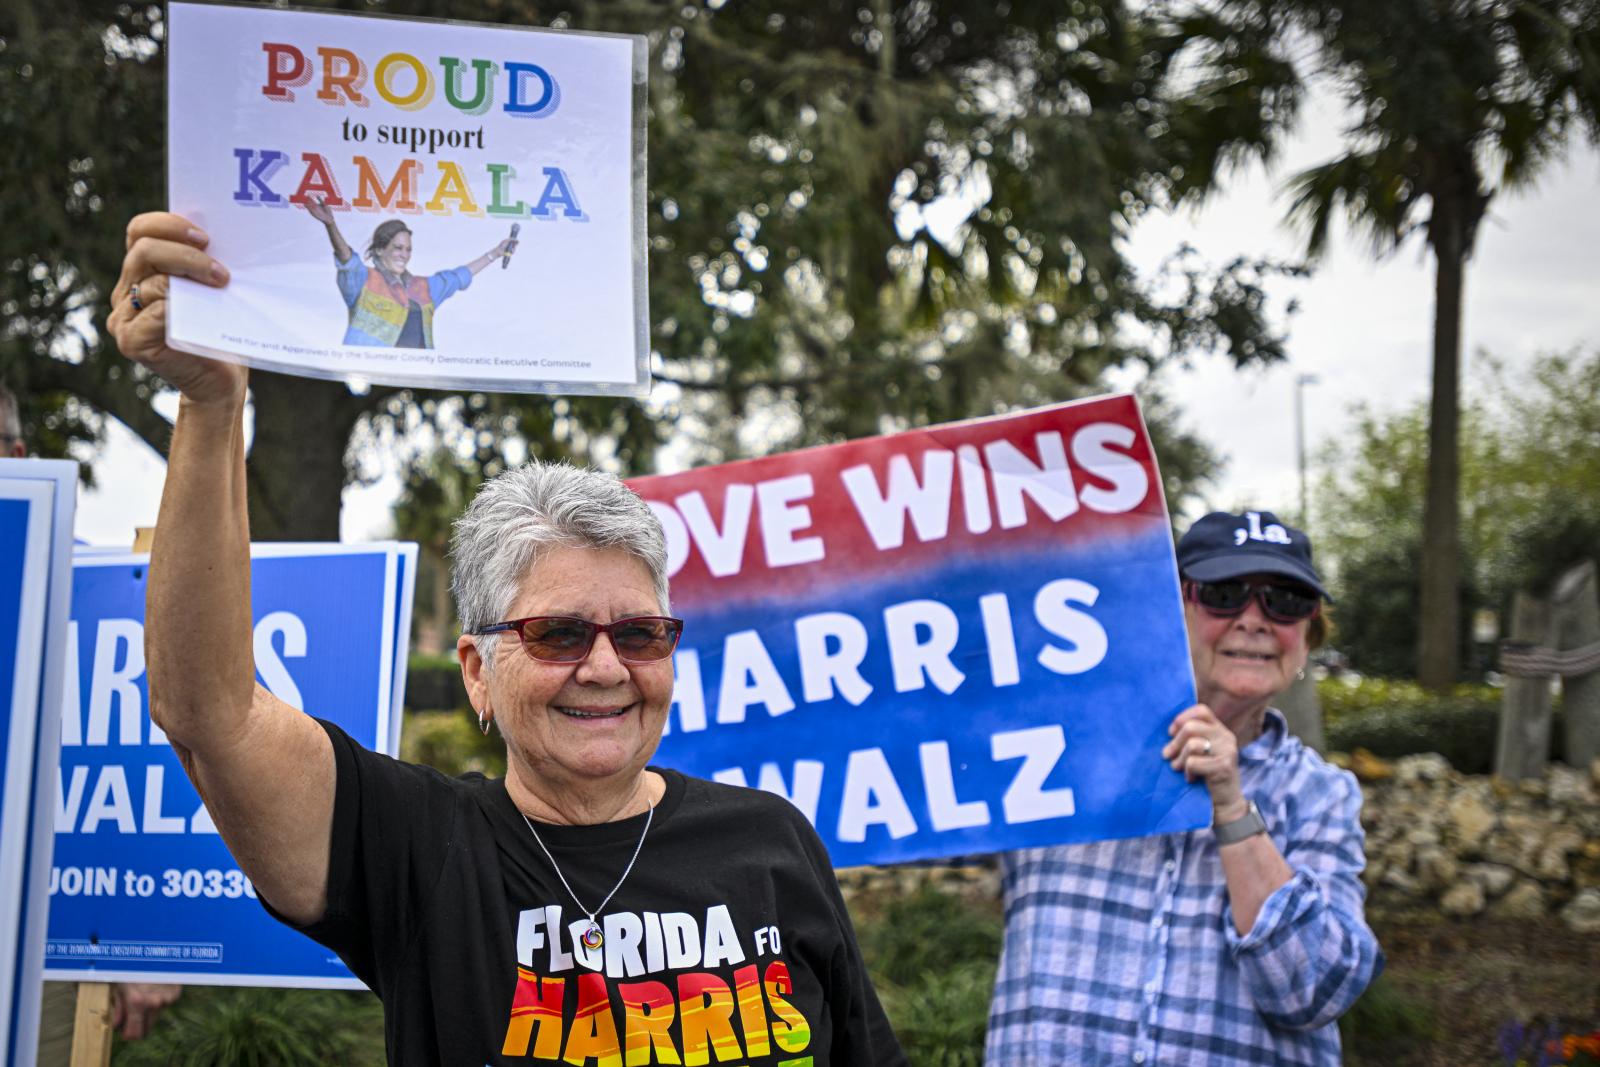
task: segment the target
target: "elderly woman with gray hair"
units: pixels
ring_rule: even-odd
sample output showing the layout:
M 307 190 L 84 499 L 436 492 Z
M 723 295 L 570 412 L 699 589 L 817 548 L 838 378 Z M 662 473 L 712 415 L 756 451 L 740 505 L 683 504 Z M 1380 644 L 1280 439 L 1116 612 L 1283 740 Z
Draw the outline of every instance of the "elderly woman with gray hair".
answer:
M 335 951 L 384 1001 L 389 1062 L 626 1064 L 736 1062 L 749 1065 L 906 1063 L 869 982 L 836 881 L 817 834 L 786 800 L 650 767 L 672 697 L 672 654 L 683 624 L 669 615 L 664 538 L 648 507 L 613 477 L 568 467 L 530 463 L 486 484 L 457 526 L 453 582 L 466 632 L 457 647 L 467 692 L 485 730 L 493 722 L 507 743 L 506 778 L 450 777 L 366 751 L 336 727 L 287 706 L 254 682 L 242 414 L 248 380 L 245 368 L 168 349 L 163 338 L 168 277 L 225 285 L 227 271 L 205 253 L 206 237 L 181 217 L 159 212 L 135 217 L 109 324 L 122 352 L 168 380 L 181 394 L 151 571 L 146 639 L 152 714 L 172 742 L 232 852 L 274 914 Z

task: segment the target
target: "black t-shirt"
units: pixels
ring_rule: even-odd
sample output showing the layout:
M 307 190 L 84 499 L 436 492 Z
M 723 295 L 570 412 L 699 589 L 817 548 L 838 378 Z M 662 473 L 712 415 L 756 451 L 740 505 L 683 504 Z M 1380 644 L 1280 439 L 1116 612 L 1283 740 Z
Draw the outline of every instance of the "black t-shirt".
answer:
M 458 779 L 370 752 L 326 722 L 336 755 L 337 782 L 326 914 L 304 932 L 334 951 L 383 1001 L 390 1064 L 486 1064 L 561 1063 L 602 1067 L 663 1063 L 806 1067 L 906 1064 L 868 978 L 832 868 L 819 838 L 797 809 L 780 797 L 659 770 L 667 785 L 631 872 L 599 917 L 605 943 L 591 951 L 579 939 L 588 922 L 550 866 L 501 781 L 470 774 Z M 644 816 L 596 826 L 536 826 L 583 905 L 596 907 L 622 874 L 646 825 Z

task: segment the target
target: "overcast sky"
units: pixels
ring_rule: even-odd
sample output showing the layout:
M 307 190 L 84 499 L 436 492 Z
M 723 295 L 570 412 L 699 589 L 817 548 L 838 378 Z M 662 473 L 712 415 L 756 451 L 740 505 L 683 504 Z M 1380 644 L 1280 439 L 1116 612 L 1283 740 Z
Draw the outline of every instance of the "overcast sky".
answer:
M 1391 411 L 1426 398 L 1430 384 L 1433 262 L 1420 240 L 1378 264 L 1340 228 L 1330 254 L 1311 279 L 1274 287 L 1280 303 L 1296 297 L 1302 309 L 1288 322 L 1290 361 L 1268 371 L 1237 372 L 1224 357 L 1200 358 L 1190 370 L 1164 372 L 1163 383 L 1185 413 L 1188 426 L 1227 457 L 1227 469 L 1208 502 L 1221 508 L 1245 505 L 1292 514 L 1298 508 L 1293 405 L 1296 376 L 1314 374 L 1318 383 L 1306 388 L 1308 446 L 1313 453 L 1322 442 L 1343 432 L 1355 402 Z M 1471 355 L 1487 349 L 1514 367 L 1543 352 L 1600 344 L 1600 209 L 1600 153 L 1582 144 L 1529 192 L 1495 200 L 1468 268 L 1463 335 L 1468 364 L 1465 387 L 1472 390 Z M 1219 264 L 1236 255 L 1294 257 L 1296 239 L 1281 224 L 1285 203 L 1275 192 L 1284 175 L 1332 156 L 1338 148 L 1339 114 L 1324 102 L 1308 109 L 1303 131 L 1268 176 L 1258 167 L 1233 177 L 1230 192 L 1198 212 L 1146 219 L 1135 234 L 1134 262 L 1149 269 L 1185 240 Z M 155 524 L 163 467 L 158 455 L 113 422 L 96 464 L 97 488 L 79 495 L 78 536 L 98 545 L 131 544 L 135 527 Z M 343 520 L 344 539 L 362 540 L 384 536 L 396 483 L 392 478 L 371 488 L 347 490 Z

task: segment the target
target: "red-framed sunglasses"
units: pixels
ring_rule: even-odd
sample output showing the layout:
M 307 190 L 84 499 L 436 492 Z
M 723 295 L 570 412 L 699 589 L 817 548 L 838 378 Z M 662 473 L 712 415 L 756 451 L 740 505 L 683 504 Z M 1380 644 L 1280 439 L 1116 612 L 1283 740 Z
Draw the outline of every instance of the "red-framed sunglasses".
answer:
M 523 650 L 533 659 L 544 662 L 575 663 L 583 661 L 590 653 L 597 635 L 603 632 L 608 636 L 619 659 L 628 664 L 652 663 L 665 659 L 672 654 L 682 633 L 683 621 L 672 617 L 638 616 L 619 619 L 608 624 L 595 623 L 580 618 L 561 616 L 536 616 L 492 624 L 470 632 L 477 636 L 510 631 L 518 635 Z
M 1273 621 L 1288 624 L 1312 618 L 1320 611 L 1321 597 L 1313 590 L 1301 584 L 1278 581 L 1249 582 L 1242 578 L 1215 582 L 1186 581 L 1184 587 L 1185 597 L 1211 614 L 1222 617 L 1232 617 L 1243 613 L 1253 597 L 1265 616 Z

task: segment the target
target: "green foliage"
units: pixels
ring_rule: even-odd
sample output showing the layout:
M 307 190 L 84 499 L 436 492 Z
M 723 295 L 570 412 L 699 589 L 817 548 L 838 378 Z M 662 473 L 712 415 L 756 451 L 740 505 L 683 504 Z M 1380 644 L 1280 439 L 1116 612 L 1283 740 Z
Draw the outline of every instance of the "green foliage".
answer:
M 972 906 L 955 895 L 925 884 L 914 893 L 890 902 L 880 917 L 862 927 L 860 938 L 863 952 L 874 974 L 902 986 L 910 985 L 961 960 L 997 960 L 1003 932 L 999 917 Z
M 487 736 L 481 733 L 469 709 L 453 711 L 407 712 L 402 730 L 401 758 L 409 762 L 425 764 L 453 776 L 475 770 L 495 778 L 504 775 L 506 767 L 505 745 L 494 729 Z
M 1506 619 L 1512 593 L 1518 589 L 1541 591 L 1565 568 L 1600 555 L 1600 405 L 1600 349 L 1582 353 L 1544 356 L 1515 376 L 1493 358 L 1481 357 L 1472 369 L 1460 456 L 1463 572 L 1461 645 L 1469 665 L 1479 670 L 1492 666 L 1469 643 L 1472 610 L 1491 609 Z M 1313 531 L 1320 559 L 1330 566 L 1339 598 L 1337 643 L 1361 672 L 1399 676 L 1415 673 L 1415 634 L 1420 612 L 1419 582 L 1423 491 L 1427 450 L 1426 408 L 1422 404 L 1388 415 L 1360 407 L 1350 435 L 1324 452 Z
M 135 1043 L 118 1043 L 112 1058 L 116 1067 L 319 1067 L 326 1064 L 379 1065 L 384 1062 L 382 1008 L 371 993 L 243 988 L 189 987 L 175 1005 L 165 1011 L 147 1038 Z
M 428 712 L 463 708 L 466 704 L 467 698 L 460 667 L 453 653 L 413 653 L 408 662 L 405 704 L 407 710 Z
M 1328 747 L 1330 751 L 1351 752 L 1360 747 L 1388 760 L 1419 753 L 1440 753 L 1462 774 L 1489 774 L 1492 768 L 1501 704 L 1501 690 L 1485 685 L 1459 685 L 1444 693 L 1428 690 L 1414 682 L 1369 678 L 1353 687 L 1333 678 L 1318 684 L 1318 695 L 1323 709 Z M 1553 759 L 1562 759 L 1564 731 L 1559 703 L 1553 717 L 1551 743 Z
M 976 1067 L 981 1064 L 987 1016 L 1003 933 L 999 915 L 925 883 L 915 893 L 890 901 L 880 915 L 857 923 L 862 951 L 896 1033 L 914 1066 L 924 1067 Z
M 1501 690 L 1485 684 L 1461 684 L 1442 694 L 1425 688 L 1412 681 L 1368 676 L 1354 685 L 1335 677 L 1318 682 L 1317 691 L 1325 722 L 1333 724 L 1379 712 L 1432 712 L 1495 713 L 1500 706 Z
M 995 959 L 963 959 L 949 964 L 943 970 L 927 973 L 919 982 L 907 988 L 881 982 L 877 988 L 900 1043 L 914 1067 L 981 1067 L 983 1056 L 989 1003 L 992 997 L 996 964 Z
M 1379 975 L 1338 1023 L 1346 1058 L 1352 1063 L 1393 1064 L 1414 1052 L 1420 1052 L 1439 1035 L 1441 1026 L 1429 1004 L 1399 987 L 1385 975 Z

